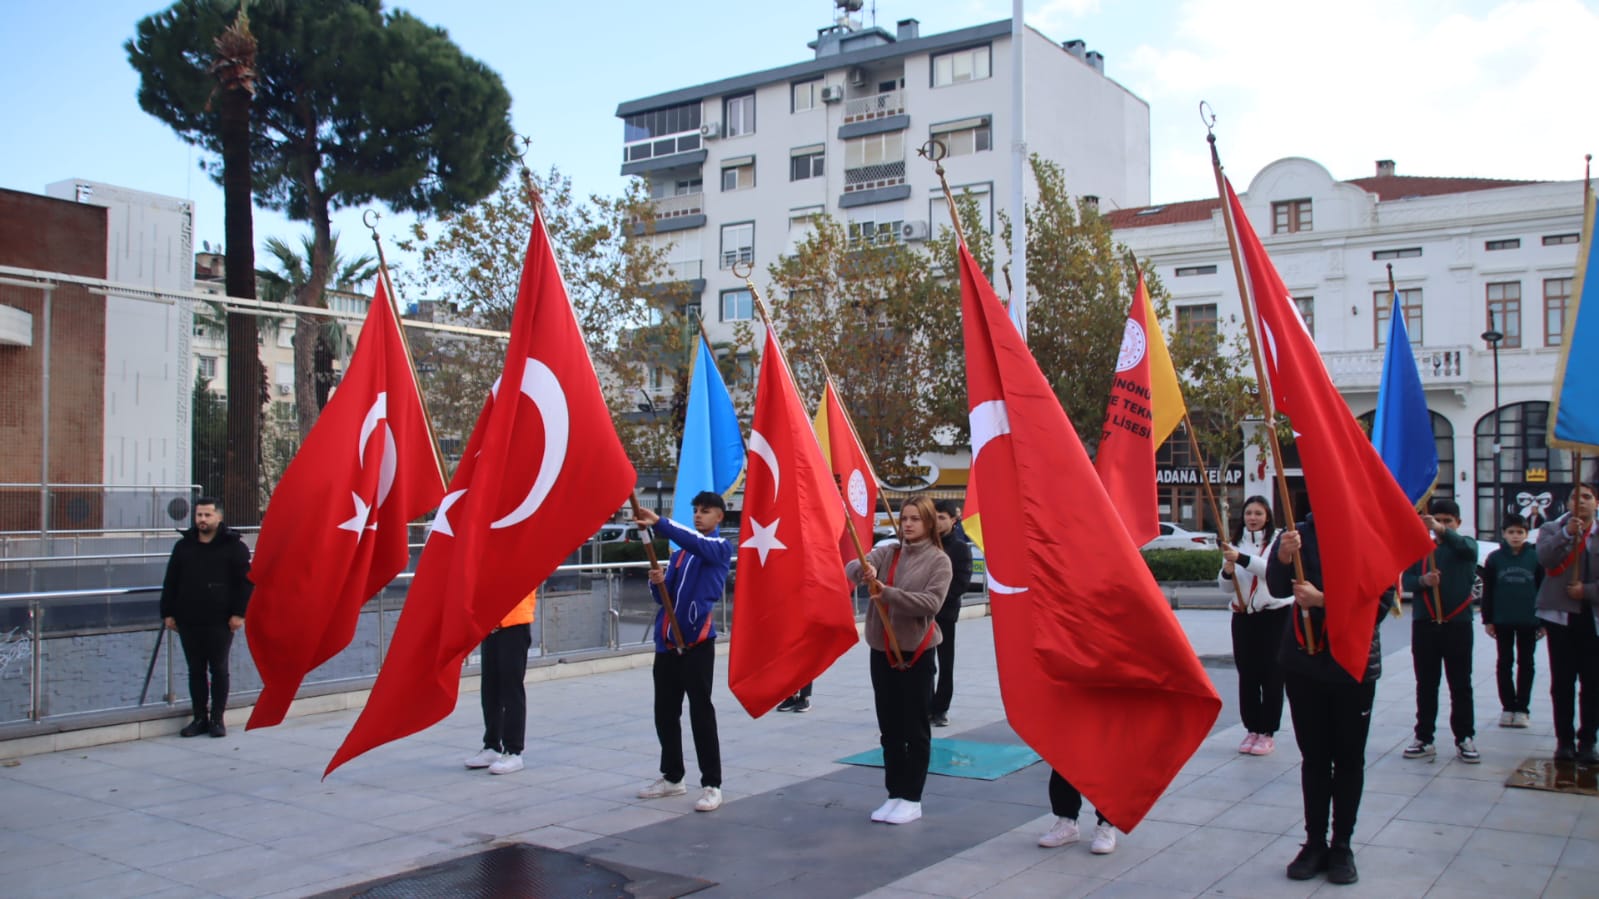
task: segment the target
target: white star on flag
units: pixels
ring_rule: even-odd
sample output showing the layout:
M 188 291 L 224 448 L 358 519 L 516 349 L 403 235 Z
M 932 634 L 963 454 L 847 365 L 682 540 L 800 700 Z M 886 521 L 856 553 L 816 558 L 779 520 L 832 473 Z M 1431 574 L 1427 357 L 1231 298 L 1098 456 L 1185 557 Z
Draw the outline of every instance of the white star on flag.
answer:
M 749 548 L 756 549 L 759 554 L 761 564 L 765 566 L 769 552 L 780 549 L 788 549 L 785 545 L 777 539 L 776 531 L 780 523 L 780 518 L 775 520 L 768 526 L 764 526 L 757 520 L 752 517 L 751 522 L 754 532 L 751 538 L 740 545 L 740 548 Z
M 371 508 L 360 496 L 352 491 L 351 496 L 354 503 L 354 513 L 352 518 L 338 525 L 338 529 L 343 529 L 359 534 L 364 529 L 368 527 L 367 522 L 370 518 Z M 373 524 L 369 527 L 374 531 L 377 525 Z

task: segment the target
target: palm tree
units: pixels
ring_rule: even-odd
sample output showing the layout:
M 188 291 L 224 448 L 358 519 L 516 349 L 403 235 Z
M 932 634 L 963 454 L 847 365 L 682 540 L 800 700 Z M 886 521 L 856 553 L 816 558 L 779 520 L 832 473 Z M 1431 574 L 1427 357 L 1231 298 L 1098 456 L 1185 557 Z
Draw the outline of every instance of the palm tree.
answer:
M 257 274 L 262 286 L 262 299 L 269 302 L 284 302 L 300 296 L 311 279 L 314 238 L 310 235 L 303 235 L 298 249 L 278 237 L 269 238 L 263 245 L 264 252 L 276 263 L 276 269 L 258 269 Z M 324 407 L 334 383 L 333 364 L 335 358 L 346 358 L 352 347 L 348 331 L 340 320 L 328 317 L 319 324 L 314 355 L 314 387 L 318 410 Z M 348 260 L 338 250 L 338 234 L 334 232 L 330 244 L 329 283 L 344 290 L 373 278 L 379 271 L 375 256 L 367 254 Z M 326 307 L 325 297 L 317 304 Z M 329 284 L 322 284 L 319 289 L 325 291 Z M 304 426 L 302 440 L 309 426 Z

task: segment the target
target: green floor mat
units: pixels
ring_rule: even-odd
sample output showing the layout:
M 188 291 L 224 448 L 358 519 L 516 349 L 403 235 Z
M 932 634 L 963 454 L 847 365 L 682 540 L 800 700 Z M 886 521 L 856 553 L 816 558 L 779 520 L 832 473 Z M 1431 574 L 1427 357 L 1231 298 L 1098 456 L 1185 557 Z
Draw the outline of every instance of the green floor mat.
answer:
M 990 743 L 949 739 L 932 739 L 929 773 L 949 776 L 988 780 L 994 780 L 1041 761 L 1040 756 L 1025 745 Z M 881 747 L 839 759 L 839 763 L 874 767 L 883 767 L 883 754 Z

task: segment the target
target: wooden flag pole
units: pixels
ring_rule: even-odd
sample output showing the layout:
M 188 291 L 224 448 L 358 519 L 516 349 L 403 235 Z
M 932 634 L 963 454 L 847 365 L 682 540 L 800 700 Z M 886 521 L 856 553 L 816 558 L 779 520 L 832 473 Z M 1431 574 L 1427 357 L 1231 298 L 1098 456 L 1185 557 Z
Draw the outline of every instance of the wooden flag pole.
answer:
M 1225 538 L 1226 521 L 1222 515 L 1208 477 L 1208 467 L 1201 448 L 1197 440 L 1189 413 L 1185 407 L 1183 417 L 1183 423 L 1189 439 L 1191 449 L 1198 464 L 1201 482 L 1208 503 L 1218 523 L 1218 529 L 1221 533 L 1219 540 L 1224 549 L 1232 548 Z M 1236 564 L 1235 573 L 1231 579 L 1235 596 L 1235 611 L 1243 612 L 1248 610 L 1236 573 Z
M 1237 234 L 1214 135 L 1212 118 L 1207 126 L 1214 176 L 1220 199 L 1226 232 L 1236 278 L 1263 409 L 1269 446 L 1272 453 L 1279 498 L 1284 510 L 1286 532 L 1296 532 L 1292 501 L 1286 482 L 1282 451 L 1276 432 L 1275 412 L 1270 382 L 1262 356 L 1252 293 L 1245 275 Z M 1300 612 L 1305 632 L 1305 649 L 1313 655 L 1318 651 L 1309 610 L 1301 607 Z M 1295 582 L 1305 582 L 1302 554 L 1295 552 L 1294 559 Z
M 664 582 L 658 585 L 662 601 L 664 616 L 668 624 L 668 632 L 676 652 L 681 655 L 687 647 L 676 618 L 674 605 L 668 588 Z M 651 528 L 648 538 L 643 541 L 646 555 L 652 572 L 662 570 L 653 543 L 654 533 Z M 642 510 L 636 487 L 630 494 L 630 503 L 635 517 L 641 516 Z

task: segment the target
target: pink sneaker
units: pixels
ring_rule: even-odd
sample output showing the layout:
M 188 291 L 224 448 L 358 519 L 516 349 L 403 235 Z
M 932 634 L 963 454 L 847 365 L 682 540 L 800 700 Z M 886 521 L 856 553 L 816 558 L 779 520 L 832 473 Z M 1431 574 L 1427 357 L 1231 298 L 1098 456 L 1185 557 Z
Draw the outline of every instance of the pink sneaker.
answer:
M 1238 751 L 1241 754 L 1252 754 L 1259 738 L 1259 736 L 1253 733 L 1248 733 L 1240 745 Z
M 1250 754 L 1257 756 L 1265 756 L 1274 752 L 1275 746 L 1275 741 L 1273 736 L 1269 735 L 1258 735 L 1253 746 L 1250 750 Z

